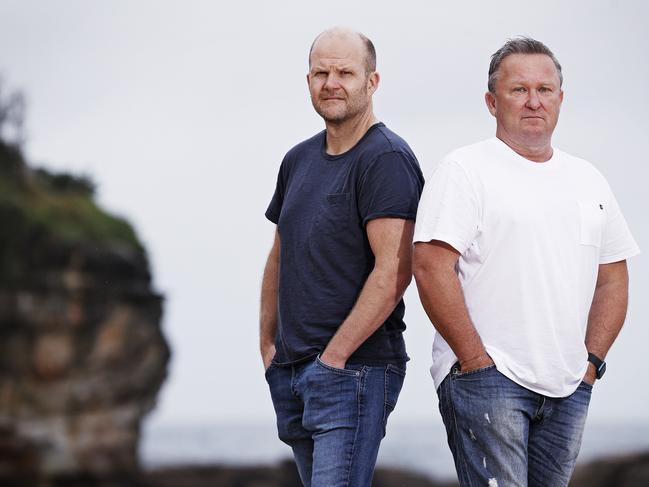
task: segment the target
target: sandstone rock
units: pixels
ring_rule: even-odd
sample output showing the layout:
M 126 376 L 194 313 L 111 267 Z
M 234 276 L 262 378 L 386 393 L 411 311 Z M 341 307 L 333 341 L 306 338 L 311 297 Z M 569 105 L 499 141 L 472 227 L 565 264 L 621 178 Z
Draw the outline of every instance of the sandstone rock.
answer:
M 128 224 L 105 213 L 96 207 L 85 182 L 76 183 L 74 177 L 32 172 L 23 162 L 18 150 L 6 147 L 0 139 L 0 226 L 13 231 L 0 233 L 0 485 L 8 485 L 9 479 L 20 479 L 21 485 L 54 485 L 47 478 L 101 478 L 118 474 L 131 478 L 138 472 L 137 447 L 141 419 L 154 405 L 158 391 L 165 377 L 170 352 L 160 328 L 163 298 L 153 289 L 146 253 Z M 60 189 L 61 181 L 75 188 L 73 192 Z M 23 168 L 5 171 L 7 166 Z
M 71 364 L 74 354 L 72 337 L 66 333 L 47 333 L 36 338 L 34 345 L 33 364 L 36 376 L 42 379 L 49 380 L 60 378 L 66 373 Z

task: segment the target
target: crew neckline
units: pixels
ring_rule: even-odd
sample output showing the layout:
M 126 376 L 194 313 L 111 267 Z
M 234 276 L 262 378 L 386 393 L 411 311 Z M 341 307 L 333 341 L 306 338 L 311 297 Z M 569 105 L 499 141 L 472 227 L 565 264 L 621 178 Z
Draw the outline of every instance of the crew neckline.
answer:
M 322 136 L 321 153 L 324 158 L 328 160 L 333 161 L 347 156 L 351 153 L 358 147 L 359 147 L 366 137 L 377 128 L 386 126 L 383 122 L 380 121 L 370 126 L 363 136 L 350 148 L 346 151 L 340 154 L 335 155 L 331 155 L 326 152 L 326 129 L 322 131 Z
M 517 159 L 529 166 L 540 167 L 546 167 L 544 168 L 552 167 L 557 165 L 559 151 L 556 147 L 552 146 L 552 156 L 547 161 L 541 162 L 534 161 L 526 158 L 522 156 L 513 149 L 502 140 L 495 136 L 492 139 L 495 143 L 498 146 L 509 154 L 515 159 Z

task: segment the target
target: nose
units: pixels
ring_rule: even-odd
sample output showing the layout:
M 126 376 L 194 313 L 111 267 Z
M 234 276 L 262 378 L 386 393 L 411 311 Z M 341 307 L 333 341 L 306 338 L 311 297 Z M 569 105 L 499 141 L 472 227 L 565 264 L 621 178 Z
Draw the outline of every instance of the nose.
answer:
M 540 106 L 540 99 L 537 91 L 533 89 L 529 91 L 528 100 L 527 98 L 526 106 L 531 109 L 534 110 L 538 109 Z
M 335 73 L 331 72 L 330 73 L 329 72 L 325 81 L 324 88 L 328 90 L 334 90 L 339 87 L 339 82 L 337 77 Z

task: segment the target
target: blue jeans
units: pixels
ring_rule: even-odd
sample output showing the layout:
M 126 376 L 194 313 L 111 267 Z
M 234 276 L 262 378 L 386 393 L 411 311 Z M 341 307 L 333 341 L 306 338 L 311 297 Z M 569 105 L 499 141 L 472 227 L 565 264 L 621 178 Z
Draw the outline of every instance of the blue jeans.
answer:
M 375 366 L 348 364 L 345 369 L 334 368 L 317 359 L 290 366 L 280 366 L 272 364 L 266 372 L 266 376 L 276 414 L 279 438 L 292 448 L 302 483 L 308 487 L 370 487 L 380 442 L 384 436 L 388 417 L 394 408 L 405 377 L 405 364 L 399 367 L 394 365 Z
M 592 387 L 583 381 L 574 393 L 564 398 L 551 398 L 531 391 L 515 383 L 503 375 L 494 366 L 463 373 L 456 364 L 438 388 L 440 411 L 446 428 L 448 440 L 461 486 L 501 486 L 558 487 L 567 486 L 578 455 L 592 389 Z

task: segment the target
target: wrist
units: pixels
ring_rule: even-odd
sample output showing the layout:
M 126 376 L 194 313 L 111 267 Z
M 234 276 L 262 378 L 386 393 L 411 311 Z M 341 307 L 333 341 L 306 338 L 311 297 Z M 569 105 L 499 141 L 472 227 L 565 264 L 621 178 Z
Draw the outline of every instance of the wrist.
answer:
M 591 352 L 588 352 L 588 357 L 587 359 L 589 363 L 588 366 L 589 372 L 591 368 L 594 370 L 594 375 L 597 379 L 601 379 L 606 371 L 606 362 L 601 358 L 597 355 Z
M 459 359 L 460 366 L 460 370 L 464 372 L 473 370 L 491 365 L 494 363 L 491 358 L 486 351 L 486 350 L 481 353 L 470 358 L 466 359 Z
M 349 357 L 350 356 L 330 347 L 326 347 L 320 355 L 321 360 L 327 364 L 336 367 L 340 368 L 344 368 L 345 365 Z
M 479 362 L 487 360 L 492 360 L 484 348 L 483 350 L 477 353 L 470 354 L 458 355 L 458 360 L 460 364 L 467 363 Z
M 594 365 L 589 363 L 585 374 L 582 380 L 588 384 L 593 385 L 596 380 L 596 370 L 594 366 Z

